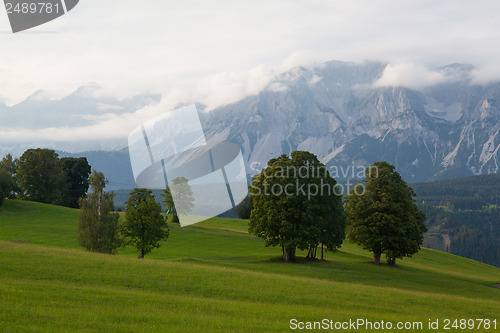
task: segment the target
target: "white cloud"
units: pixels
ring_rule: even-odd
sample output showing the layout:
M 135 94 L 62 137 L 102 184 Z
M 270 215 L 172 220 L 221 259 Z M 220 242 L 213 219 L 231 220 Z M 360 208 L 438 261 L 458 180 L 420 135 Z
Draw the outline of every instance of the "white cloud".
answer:
M 166 95 L 166 99 L 172 101 L 173 104 L 200 103 L 206 106 L 206 111 L 212 110 L 218 107 L 236 102 L 248 96 L 256 95 L 268 87 L 275 77 L 280 71 L 263 65 L 260 65 L 248 71 L 238 73 L 232 72 L 224 72 L 197 80 L 194 84 L 189 84 L 182 87 L 176 87 Z
M 115 137 L 128 134 L 129 130 L 152 114 L 172 109 L 179 103 L 201 102 L 210 109 L 233 102 L 266 89 L 282 91 L 287 87 L 272 81 L 276 75 L 297 66 L 313 66 L 326 60 L 362 61 L 375 60 L 391 63 L 375 86 L 401 85 L 417 89 L 456 78 L 452 75 L 429 68 L 450 63 L 471 63 L 481 69 L 471 72 L 472 82 L 483 83 L 500 78 L 500 19 L 500 2 L 493 0 L 455 0 L 452 5 L 446 0 L 402 1 L 398 0 L 376 1 L 331 1 L 321 0 L 299 1 L 275 0 L 266 1 L 196 0 L 177 1 L 85 0 L 63 17 L 24 33 L 12 34 L 5 11 L 0 8 L 0 100 L 10 104 L 18 103 L 41 88 L 52 98 L 61 98 L 87 82 L 98 82 L 103 88 L 93 93 L 123 98 L 146 92 L 164 94 L 163 102 L 157 109 L 119 116 L 107 109 L 97 125 L 79 129 L 59 128 L 55 122 L 52 128 L 34 132 L 27 129 L 22 132 L 0 133 L 0 143 L 10 137 L 51 140 L 60 138 Z
M 243 72 L 260 64 L 273 68 L 281 66 L 282 59 L 289 58 L 283 63 L 284 69 L 313 62 L 336 59 L 349 61 L 378 60 L 394 63 L 402 62 L 427 63 L 431 65 L 459 62 L 466 62 L 481 66 L 487 63 L 497 63 L 500 56 L 500 20 L 500 2 L 493 0 L 455 0 L 452 7 L 446 0 L 402 1 L 398 0 L 378 1 L 331 1 L 317 0 L 292 2 L 284 0 L 258 1 L 241 1 L 219 0 L 211 2 L 200 0 L 143 2 L 135 0 L 84 0 L 67 15 L 25 33 L 11 34 L 6 12 L 0 9 L 0 42 L 2 49 L 0 56 L 0 96 L 10 104 L 19 102 L 40 88 L 60 97 L 87 82 L 97 82 L 121 98 L 146 91 L 164 93 L 177 86 L 196 82 L 206 77 L 217 77 L 224 82 L 232 79 L 222 76 Z M 242 92 L 248 88 L 234 88 Z
M 321 81 L 321 77 L 315 74 L 308 82 L 309 85 L 312 86 L 316 85 L 317 83 Z
M 381 77 L 373 83 L 372 87 L 390 87 L 401 86 L 413 89 L 420 89 L 433 86 L 441 83 L 457 81 L 469 82 L 472 84 L 477 84 L 484 85 L 500 81 L 500 63 L 494 63 L 475 68 L 469 65 L 465 65 L 462 67 L 443 67 L 436 69 L 430 69 L 426 66 L 420 63 L 398 63 L 396 64 L 390 64 L 386 66 Z
M 473 83 L 482 85 L 487 84 L 494 82 L 500 81 L 500 63 L 491 63 L 481 68 L 472 70 L 471 75 Z
M 4 143 L 24 143 L 35 142 L 39 145 L 54 142 L 79 142 L 125 138 L 133 129 L 144 121 L 144 119 L 149 119 L 169 110 L 169 105 L 161 104 L 148 106 L 136 112 L 120 115 L 109 113 L 96 116 L 86 115 L 87 118 L 92 118 L 97 121 L 92 125 L 76 127 L 54 127 L 38 129 L 12 129 L 4 128 L 0 130 L 0 142 Z
M 451 79 L 440 72 L 432 71 L 422 64 L 406 63 L 401 63 L 397 64 L 390 64 L 385 68 L 381 77 L 372 85 L 375 87 L 392 87 L 401 86 L 413 89 L 419 89 L 442 83 Z

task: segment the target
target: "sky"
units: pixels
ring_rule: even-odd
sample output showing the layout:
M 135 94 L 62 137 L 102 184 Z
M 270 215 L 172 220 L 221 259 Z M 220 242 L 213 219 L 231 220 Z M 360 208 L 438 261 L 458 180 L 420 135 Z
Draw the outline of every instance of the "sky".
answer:
M 163 94 L 163 100 L 157 108 L 104 120 L 93 131 L 119 136 L 137 124 L 180 103 L 196 101 L 207 105 L 209 110 L 263 90 L 277 74 L 297 66 L 313 66 L 327 60 L 362 61 L 381 61 L 389 64 L 376 86 L 403 84 L 418 81 L 420 86 L 438 83 L 444 79 L 431 68 L 452 63 L 468 63 L 475 66 L 475 81 L 486 82 L 500 78 L 500 2 L 495 0 L 431 0 L 310 0 L 306 1 L 274 0 L 187 0 L 183 1 L 159 0 L 82 0 L 69 14 L 28 31 L 12 34 L 5 9 L 0 8 L 0 101 L 8 105 L 19 103 L 38 90 L 45 90 L 44 98 L 61 98 L 90 82 L 96 82 L 102 87 L 99 94 L 124 98 L 147 92 Z M 9 122 L 0 125 L 0 147 L 7 138 L 29 136 L 31 141 L 64 139 L 81 130 L 81 140 L 88 129 L 62 129 L 68 134 L 62 137 L 57 122 L 43 133 L 9 129 Z

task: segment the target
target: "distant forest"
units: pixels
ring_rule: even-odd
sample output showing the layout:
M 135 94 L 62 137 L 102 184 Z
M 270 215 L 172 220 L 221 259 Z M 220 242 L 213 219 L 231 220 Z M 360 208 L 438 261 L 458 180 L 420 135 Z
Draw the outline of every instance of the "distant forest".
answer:
M 417 195 L 418 204 L 428 217 L 426 223 L 429 230 L 424 241 L 424 246 L 444 251 L 483 262 L 500 268 L 500 175 L 487 175 L 424 183 L 410 184 Z

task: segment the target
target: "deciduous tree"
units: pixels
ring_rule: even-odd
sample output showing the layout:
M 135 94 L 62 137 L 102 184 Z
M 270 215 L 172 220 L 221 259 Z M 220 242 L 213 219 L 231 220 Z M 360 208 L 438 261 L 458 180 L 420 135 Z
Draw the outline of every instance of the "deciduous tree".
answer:
M 280 245 L 283 250 L 283 259 L 287 261 L 294 260 L 296 248 L 303 250 L 309 249 L 308 256 L 314 258 L 319 244 L 323 244 L 332 250 L 340 247 L 345 236 L 345 216 L 342 209 L 341 197 L 336 190 L 336 181 L 331 176 L 324 165 L 318 161 L 317 157 L 311 153 L 302 151 L 294 151 L 290 157 L 283 155 L 268 162 L 268 166 L 253 178 L 250 190 L 253 202 L 249 225 L 249 232 L 266 240 L 266 246 L 273 246 Z
M 184 177 L 178 177 L 172 180 L 172 186 L 167 186 L 162 195 L 164 198 L 163 202 L 165 206 L 167 211 L 173 214 L 173 222 L 179 223 L 178 214 L 186 215 L 191 211 L 194 206 L 194 202 L 193 193 L 187 179 Z M 176 198 L 175 203 L 174 202 L 174 197 Z
M 16 177 L 16 167 L 18 160 L 18 159 L 13 158 L 12 154 L 7 154 L 0 162 L 0 169 L 3 169 L 7 171 L 10 175 L 9 187 L 10 189 L 9 193 L 6 194 L 6 197 L 13 199 L 16 198 L 18 191 L 19 193 L 19 188 L 17 184 Z M 4 175 L 3 178 L 5 179 L 9 178 Z
M 60 190 L 63 180 L 58 155 L 54 150 L 46 149 L 29 149 L 23 153 L 17 164 L 17 177 L 21 191 L 22 196 L 29 200 L 46 203 L 55 203 L 60 197 Z
M 5 169 L 0 167 L 0 205 L 1 207 L 6 197 L 8 197 L 12 190 L 13 184 L 14 183 L 13 178 L 9 172 Z
M 139 258 L 142 258 L 153 249 L 160 247 L 160 241 L 167 239 L 169 235 L 168 227 L 165 218 L 161 215 L 162 210 L 161 205 L 157 203 L 151 190 L 143 189 L 135 189 L 130 192 L 125 213 L 126 220 L 122 230 L 123 235 L 127 238 L 127 244 L 135 246 L 139 253 Z
M 61 205 L 73 208 L 78 208 L 79 199 L 84 197 L 89 187 L 89 177 L 91 173 L 91 167 L 85 157 L 79 158 L 64 158 L 60 159 L 61 168 L 63 173 L 63 178 L 64 184 L 62 192 Z
M 104 192 L 107 181 L 103 173 L 94 171 L 90 177 L 89 181 L 91 190 L 85 197 L 80 199 L 80 205 L 81 209 L 80 213 L 78 226 L 79 242 L 87 250 L 104 253 L 113 253 L 122 243 L 118 235 L 118 226 L 119 214 L 113 212 L 113 192 L 108 193 Z
M 351 241 L 360 245 L 367 250 L 373 252 L 373 264 L 379 264 L 381 255 L 385 253 L 390 264 L 395 266 L 396 258 L 409 257 L 418 251 L 423 241 L 423 234 L 426 230 L 425 222 L 425 216 L 417 207 L 414 200 L 415 193 L 404 181 L 394 167 L 386 162 L 377 162 L 365 170 L 365 189 L 361 190 L 360 187 L 353 189 L 345 199 L 345 209 L 347 213 L 349 224 L 347 229 L 348 237 Z
M 236 208 L 236 212 L 237 214 L 240 219 L 249 219 L 253 208 L 253 203 L 252 196 L 247 196 Z

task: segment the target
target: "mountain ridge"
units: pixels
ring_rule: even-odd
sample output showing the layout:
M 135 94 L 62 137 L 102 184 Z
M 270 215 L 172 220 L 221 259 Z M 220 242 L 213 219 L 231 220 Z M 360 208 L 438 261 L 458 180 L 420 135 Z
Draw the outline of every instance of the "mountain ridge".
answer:
M 347 167 L 351 165 L 362 165 L 366 167 L 379 160 L 385 160 L 396 166 L 405 179 L 412 182 L 469 176 L 469 175 L 498 173 L 498 154 L 500 147 L 500 110 L 496 101 L 500 96 L 500 84 L 496 83 L 484 86 L 473 84 L 469 76 L 473 67 L 456 64 L 442 67 L 438 70 L 454 72 L 451 81 L 418 90 L 402 87 L 373 87 L 374 83 L 383 75 L 385 65 L 380 63 L 357 64 L 332 62 L 321 68 L 296 70 L 285 74 L 270 85 L 270 89 L 236 103 L 215 110 L 208 114 L 205 120 L 207 136 L 237 143 L 242 147 L 247 164 L 258 162 L 264 167 L 270 158 L 296 150 L 307 150 L 313 152 L 328 166 Z M 277 83 L 280 89 L 272 89 Z
M 403 86 L 385 86 L 381 84 L 389 65 L 377 62 L 351 63 L 332 61 L 316 67 L 298 67 L 279 75 L 260 93 L 207 112 L 201 111 L 200 115 L 208 142 L 229 141 L 241 146 L 249 177 L 265 166 L 269 159 L 296 150 L 307 150 L 313 152 L 330 168 L 366 167 L 377 161 L 384 160 L 394 165 L 408 183 L 499 173 L 500 134 L 500 83 L 476 84 L 472 76 L 473 66 L 466 64 L 453 64 L 432 69 L 433 73 L 445 78 L 438 83 L 413 89 Z M 36 120 L 43 116 L 43 110 L 59 104 L 58 118 L 62 117 L 62 112 L 72 105 L 74 109 L 64 121 L 68 126 L 81 121 L 81 113 L 86 110 L 95 116 L 103 106 L 108 112 L 121 113 L 159 101 L 159 95 L 139 95 L 130 99 L 98 98 L 93 94 L 99 85 L 93 84 L 81 88 L 54 104 L 42 98 L 40 112 L 30 111 L 35 117 L 29 121 L 39 127 L 44 125 Z M 133 177 L 124 163 L 128 163 L 125 138 L 111 142 L 96 142 L 88 145 L 95 151 L 104 150 L 99 154 L 85 152 L 84 143 L 60 144 L 59 151 L 83 151 L 74 155 L 85 156 L 90 154 L 101 171 L 110 170 L 109 179 L 118 184 L 133 184 Z M 23 110 L 32 102 L 35 109 L 38 96 L 44 92 L 37 92 L 15 108 Z M 122 154 L 119 165 L 114 165 L 117 154 Z M 22 119 L 18 119 L 16 127 L 27 123 Z M 91 123 L 96 117 L 84 120 Z M 0 112 L 8 108 L 0 105 Z M 199 104 L 199 111 L 205 107 Z

